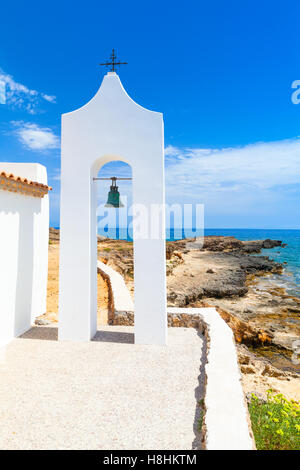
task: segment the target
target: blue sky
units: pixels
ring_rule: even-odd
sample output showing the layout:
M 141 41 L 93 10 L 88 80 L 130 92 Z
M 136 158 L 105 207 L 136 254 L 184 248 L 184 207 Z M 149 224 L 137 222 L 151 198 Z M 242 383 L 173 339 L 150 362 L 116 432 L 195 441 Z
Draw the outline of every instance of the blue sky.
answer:
M 50 184 L 54 187 L 51 197 L 51 226 L 59 223 L 60 115 L 84 105 L 96 92 L 105 72 L 98 64 L 108 58 L 114 46 L 119 58 L 129 63 L 118 72 L 125 88 L 136 102 L 147 108 L 163 112 L 165 125 L 166 161 L 166 202 L 200 202 L 205 204 L 205 227 L 299 228 L 300 186 L 299 182 L 300 158 L 300 106 L 292 103 L 292 83 L 300 77 L 300 65 L 298 49 L 300 4 L 296 1 L 253 1 L 177 2 L 173 1 L 131 2 L 68 2 L 49 2 L 6 2 L 1 6 L 0 39 L 0 160 L 38 162 L 47 165 Z M 123 194 L 128 194 L 128 185 L 123 185 Z M 113 170 L 124 174 L 124 166 Z

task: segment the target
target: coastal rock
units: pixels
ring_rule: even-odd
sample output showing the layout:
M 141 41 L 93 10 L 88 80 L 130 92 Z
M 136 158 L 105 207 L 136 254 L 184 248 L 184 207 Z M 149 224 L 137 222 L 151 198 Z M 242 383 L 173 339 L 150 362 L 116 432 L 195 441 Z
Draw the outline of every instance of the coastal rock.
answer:
M 35 325 L 41 326 L 45 326 L 51 324 L 51 321 L 41 318 L 36 318 L 35 321 Z
M 58 321 L 58 313 L 56 312 L 50 312 L 46 314 L 46 319 L 50 321 L 52 324 L 52 322 L 57 323 Z
M 238 356 L 238 360 L 243 374 L 252 374 L 254 373 L 262 379 L 265 378 L 275 378 L 281 380 L 288 380 L 297 379 L 298 382 L 300 387 L 300 380 L 299 375 L 293 372 L 289 371 L 285 371 L 278 368 L 271 364 L 269 360 L 263 357 L 260 357 L 253 353 L 244 345 L 236 345 Z
M 269 344 L 272 343 L 273 335 L 259 328 L 253 326 L 247 322 L 243 321 L 227 311 L 220 309 L 222 308 L 217 307 L 218 312 L 225 322 L 229 325 L 233 332 L 235 339 L 236 343 L 240 344 L 242 343 L 249 346 L 253 346 Z M 244 358 L 243 364 L 249 365 L 249 361 Z
M 107 240 L 107 237 L 101 235 L 97 235 L 97 241 L 98 243 L 102 241 Z
M 271 261 L 268 257 L 262 256 L 253 257 L 243 253 L 239 254 L 235 252 L 223 252 L 213 253 L 206 251 L 191 250 L 183 256 L 184 264 L 173 269 L 171 275 L 168 280 L 168 301 L 171 306 L 183 307 L 195 301 L 195 299 L 212 298 L 218 299 L 227 297 L 231 298 L 244 296 L 248 292 L 247 279 L 248 274 L 256 275 L 268 272 L 281 272 L 282 268 L 281 264 Z M 187 266 L 190 276 L 186 277 L 186 272 Z
M 188 251 L 187 246 L 187 245 L 195 240 L 196 239 L 187 239 L 183 240 L 179 240 L 170 242 L 167 242 L 166 247 L 166 260 L 170 260 L 174 253 L 183 253 Z
M 300 399 L 300 389 L 299 380 L 300 366 L 292 363 L 291 358 L 293 341 L 300 336 L 300 299 L 290 296 L 279 283 L 282 266 L 265 256 L 251 256 L 259 254 L 261 250 L 284 246 L 280 240 L 269 240 L 241 241 L 233 237 L 215 237 L 196 238 L 166 243 L 168 306 L 214 307 L 232 329 L 236 342 L 241 369 L 243 386 L 246 392 L 265 395 L 269 387 L 295 399 Z M 123 275 L 130 291 L 134 294 L 133 277 L 133 243 L 123 240 L 114 240 L 98 237 L 98 258 L 110 265 Z M 168 319 L 169 326 L 182 326 L 199 328 L 199 320 L 195 318 L 171 315 Z M 54 245 L 59 241 L 59 230 L 50 228 L 50 239 Z M 39 325 L 49 325 L 49 320 L 43 316 L 36 320 Z M 118 320 L 127 324 L 128 317 Z M 57 247 L 50 245 L 49 252 Z M 58 318 L 55 314 L 54 321 Z M 128 320 L 133 323 L 133 318 Z
M 275 247 L 283 246 L 282 241 L 276 240 L 267 239 L 263 241 L 262 247 L 265 249 L 271 249 Z M 285 247 L 288 244 L 284 244 Z
M 58 243 L 60 239 L 60 230 L 52 227 L 50 227 L 49 230 L 49 241 L 51 242 Z
M 261 404 L 263 404 L 267 402 L 267 398 L 266 395 L 263 394 L 256 391 L 256 390 L 252 390 L 254 391 L 248 392 L 246 393 L 246 397 L 247 403 L 250 403 L 252 400 L 254 394 L 258 400 Z

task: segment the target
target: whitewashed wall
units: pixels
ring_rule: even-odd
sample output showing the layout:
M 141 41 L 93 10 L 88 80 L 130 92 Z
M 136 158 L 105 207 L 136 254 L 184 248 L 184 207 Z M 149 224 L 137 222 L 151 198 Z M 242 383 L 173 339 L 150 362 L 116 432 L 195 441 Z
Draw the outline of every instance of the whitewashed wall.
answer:
M 164 168 L 164 136 L 163 117 L 161 113 L 150 111 L 136 104 L 126 93 L 117 74 L 110 71 L 104 78 L 100 88 L 92 100 L 81 108 L 62 116 L 61 192 L 60 219 L 61 236 L 60 251 L 59 338 L 63 340 L 88 340 L 95 335 L 97 328 L 97 223 L 96 215 L 97 199 L 97 184 L 93 180 L 97 175 L 100 168 L 107 162 L 119 160 L 128 163 L 132 169 L 133 203 L 143 208 L 149 215 L 153 204 L 161 205 L 161 219 L 157 224 L 162 235 L 160 239 L 151 238 L 145 239 L 138 238 L 138 228 L 133 224 L 134 252 L 134 270 L 135 344 L 166 344 L 167 335 L 165 249 L 164 207 L 165 197 Z M 150 234 L 155 224 L 148 218 L 148 229 Z
M 47 274 L 48 266 L 49 214 L 49 207 L 48 194 L 41 198 L 15 193 L 0 189 L 0 345 L 5 343 L 29 329 L 36 316 L 43 314 L 46 310 Z M 0 170 L 47 185 L 47 175 L 46 168 L 40 164 L 18 163 L 6 163 L 0 162 Z

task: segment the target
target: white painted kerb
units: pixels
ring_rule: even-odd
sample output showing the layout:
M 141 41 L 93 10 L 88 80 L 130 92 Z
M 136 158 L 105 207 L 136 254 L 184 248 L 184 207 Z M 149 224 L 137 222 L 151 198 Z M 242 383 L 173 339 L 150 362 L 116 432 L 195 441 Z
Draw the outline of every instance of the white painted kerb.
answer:
M 207 450 L 253 450 L 253 443 L 250 433 L 248 422 L 248 414 L 247 410 L 241 382 L 241 376 L 239 368 L 233 334 L 230 328 L 214 308 L 168 308 L 168 313 L 175 314 L 181 313 L 194 315 L 197 314 L 201 317 L 206 326 L 208 331 L 209 343 L 207 362 L 205 369 L 207 382 L 206 383 L 205 403 L 206 447 Z
M 114 309 L 116 313 L 127 312 L 134 312 L 134 305 L 129 291 L 121 274 L 117 272 L 109 266 L 100 261 L 97 261 L 97 268 L 108 276 L 110 280 L 110 284 L 111 292 L 113 298 L 114 304 Z

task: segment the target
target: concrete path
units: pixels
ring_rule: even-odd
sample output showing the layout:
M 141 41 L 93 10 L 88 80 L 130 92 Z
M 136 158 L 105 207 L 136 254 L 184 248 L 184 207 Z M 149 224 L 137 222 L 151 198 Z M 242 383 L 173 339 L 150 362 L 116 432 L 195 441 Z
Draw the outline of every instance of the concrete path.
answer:
M 58 342 L 56 327 L 36 327 L 8 345 L 5 356 L 0 363 L 0 449 L 168 449 L 190 449 L 199 447 L 197 430 L 199 411 L 196 401 L 202 398 L 204 377 L 201 362 L 204 339 L 193 329 L 169 328 L 169 347 L 133 345 L 132 327 L 103 327 L 92 342 Z

